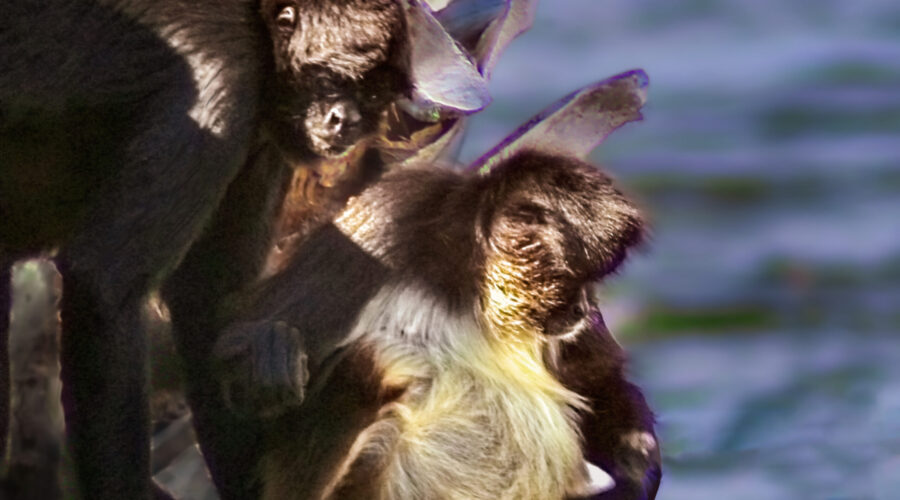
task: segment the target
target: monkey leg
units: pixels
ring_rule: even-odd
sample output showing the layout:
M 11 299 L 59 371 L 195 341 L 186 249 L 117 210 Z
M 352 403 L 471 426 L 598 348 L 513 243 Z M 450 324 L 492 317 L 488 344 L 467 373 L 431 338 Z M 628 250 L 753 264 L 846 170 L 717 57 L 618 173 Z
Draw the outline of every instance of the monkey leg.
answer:
M 611 475 L 615 482 L 614 488 L 594 496 L 593 500 L 651 500 L 655 498 L 661 477 L 660 452 L 655 435 L 653 414 L 639 388 L 626 380 L 624 374 L 625 354 L 603 323 L 599 313 L 595 312 L 590 327 L 578 335 L 573 342 L 562 343 L 554 363 L 556 374 L 565 386 L 586 398 L 591 411 L 582 415 L 581 430 L 585 443 L 585 458 Z
M 146 340 L 140 320 L 140 308 L 148 292 L 181 258 L 205 226 L 239 168 L 253 127 L 244 122 L 212 133 L 193 120 L 179 105 L 190 105 L 195 84 L 188 73 L 174 73 L 167 87 L 154 94 L 154 100 L 141 104 L 133 127 L 141 130 L 125 147 L 123 161 L 99 200 L 86 216 L 89 223 L 63 248 L 56 262 L 63 277 L 62 320 L 62 361 L 63 399 L 68 433 L 84 498 L 93 499 L 141 499 L 150 497 L 149 432 Z M 225 105 L 223 109 L 244 109 Z M 232 125 L 226 116 L 222 123 Z
M 74 455 L 80 484 L 85 498 L 147 498 L 149 491 L 149 412 L 147 400 L 146 353 L 139 322 L 139 307 L 143 294 L 138 286 L 128 296 L 115 304 L 105 300 L 94 285 L 92 273 L 75 271 L 67 262 L 61 261 L 59 266 L 63 276 L 61 359 L 62 399 L 65 410 L 67 432 Z
M 163 286 L 162 293 L 171 313 L 173 333 L 179 353 L 185 359 L 187 392 L 199 443 L 215 484 L 223 499 L 258 498 L 258 486 L 254 481 L 260 438 L 258 424 L 254 418 L 243 418 L 230 410 L 223 397 L 212 353 L 219 331 L 217 312 L 222 306 L 223 298 L 250 283 L 259 275 L 271 244 L 276 216 L 288 186 L 291 173 L 271 146 L 266 146 L 251 155 L 238 177 L 231 185 L 210 226 Z

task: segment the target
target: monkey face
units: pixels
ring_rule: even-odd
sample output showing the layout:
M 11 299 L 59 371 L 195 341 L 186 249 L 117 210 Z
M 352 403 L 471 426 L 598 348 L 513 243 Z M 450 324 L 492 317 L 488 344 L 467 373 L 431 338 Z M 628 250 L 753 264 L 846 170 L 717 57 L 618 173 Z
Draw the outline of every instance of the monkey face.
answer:
M 311 1 L 289 0 L 263 0 L 261 4 L 262 14 L 274 44 L 275 79 L 268 83 L 271 92 L 268 98 L 276 104 L 269 111 L 269 130 L 284 152 L 295 159 L 307 161 L 311 157 L 333 158 L 342 155 L 360 140 L 375 131 L 381 114 L 398 96 L 408 93 L 409 83 L 403 67 L 402 53 L 407 31 L 405 17 L 400 1 L 392 0 L 327 0 Z

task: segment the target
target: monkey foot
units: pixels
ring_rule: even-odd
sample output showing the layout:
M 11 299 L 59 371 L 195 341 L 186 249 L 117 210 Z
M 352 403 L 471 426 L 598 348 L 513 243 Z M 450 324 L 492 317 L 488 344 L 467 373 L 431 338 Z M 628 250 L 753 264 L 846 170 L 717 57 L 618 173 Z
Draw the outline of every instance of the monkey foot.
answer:
M 309 375 L 304 342 L 299 330 L 281 321 L 256 321 L 237 323 L 229 326 L 217 342 L 214 353 L 223 373 L 221 378 L 224 397 L 233 410 L 263 417 L 274 417 L 303 402 Z

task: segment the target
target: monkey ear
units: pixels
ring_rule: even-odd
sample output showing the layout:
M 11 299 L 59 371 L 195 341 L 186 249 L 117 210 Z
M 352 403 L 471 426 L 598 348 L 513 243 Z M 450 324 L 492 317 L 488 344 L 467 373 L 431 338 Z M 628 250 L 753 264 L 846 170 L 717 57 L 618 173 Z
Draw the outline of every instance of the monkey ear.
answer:
M 412 88 L 412 95 L 406 109 L 417 118 L 435 121 L 442 116 L 474 113 L 486 107 L 490 100 L 486 81 L 475 64 L 434 17 L 429 9 L 418 0 L 404 0 L 408 33 L 408 73 Z
M 637 69 L 620 74 L 580 89 L 562 98 L 527 121 L 497 146 L 470 165 L 467 169 L 487 173 L 497 164 L 523 150 L 531 150 L 581 159 L 585 159 L 610 133 L 627 123 L 641 118 L 640 109 L 646 101 L 649 78 L 643 70 Z

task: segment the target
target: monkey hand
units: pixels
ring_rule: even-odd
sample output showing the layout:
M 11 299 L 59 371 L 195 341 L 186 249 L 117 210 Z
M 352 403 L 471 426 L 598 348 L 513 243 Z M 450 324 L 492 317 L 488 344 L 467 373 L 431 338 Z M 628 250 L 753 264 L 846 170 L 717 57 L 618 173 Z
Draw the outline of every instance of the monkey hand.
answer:
M 662 475 L 660 451 L 655 436 L 650 432 L 638 430 L 634 430 L 620 435 L 618 443 L 609 449 L 610 458 L 604 460 L 613 480 L 612 487 L 592 495 L 577 498 L 595 500 L 654 500 L 658 490 Z
M 225 401 L 234 411 L 250 413 L 265 418 L 278 416 L 291 407 L 300 405 L 303 401 L 309 376 L 304 340 L 299 330 L 281 321 L 261 321 L 235 323 L 228 327 L 216 343 L 214 354 L 221 368 L 221 382 Z

